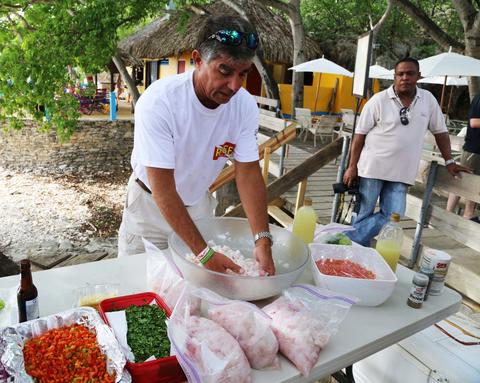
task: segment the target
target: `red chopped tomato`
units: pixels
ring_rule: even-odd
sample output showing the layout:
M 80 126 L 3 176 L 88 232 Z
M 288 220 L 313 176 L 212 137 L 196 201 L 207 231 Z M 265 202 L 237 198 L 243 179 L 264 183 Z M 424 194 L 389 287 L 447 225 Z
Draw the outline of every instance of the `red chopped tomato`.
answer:
M 115 383 L 115 377 L 107 373 L 106 366 L 106 360 L 97 343 L 96 335 L 84 326 L 80 325 L 73 325 L 48 331 L 40 336 L 26 341 L 23 350 L 26 372 L 38 383 L 90 382 L 107 383 Z
M 336 276 L 355 278 L 368 279 L 375 279 L 376 277 L 375 273 L 365 268 L 359 264 L 350 260 L 332 259 L 321 259 L 316 261 L 316 264 L 320 272 L 327 275 Z

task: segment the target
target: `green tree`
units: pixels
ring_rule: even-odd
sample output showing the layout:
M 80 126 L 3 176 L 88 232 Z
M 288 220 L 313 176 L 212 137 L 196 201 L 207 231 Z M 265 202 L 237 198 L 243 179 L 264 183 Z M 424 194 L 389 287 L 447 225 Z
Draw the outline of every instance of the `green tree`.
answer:
M 407 14 L 440 46 L 445 50 L 452 47 L 468 56 L 480 59 L 480 0 L 451 0 L 450 16 L 460 21 L 463 30 L 461 34 L 457 34 L 453 32 L 442 23 L 432 18 L 426 10 L 420 4 L 416 4 L 408 0 L 390 0 L 394 4 L 401 8 Z M 480 77 L 471 77 L 469 87 L 470 97 L 472 98 L 480 92 Z
M 371 28 L 373 21 L 379 20 L 390 2 L 386 0 L 344 1 L 312 0 L 303 0 L 302 5 L 302 12 L 306 29 L 310 33 L 321 43 L 323 49 L 328 52 L 334 49 L 339 40 L 349 41 L 354 44 L 358 36 Z M 434 54 L 438 46 L 426 31 L 418 27 L 417 21 L 402 11 L 395 1 L 391 1 L 393 6 L 390 14 L 376 37 L 377 48 L 374 56 L 383 58 L 383 65 L 390 65 L 398 59 L 408 53 L 420 59 Z M 451 35 L 456 41 L 463 38 L 462 26 L 452 2 L 447 0 L 418 0 L 418 4 L 432 20 Z M 354 59 L 354 52 L 350 55 L 341 55 L 341 63 L 353 69 Z
M 64 91 L 68 87 L 73 86 L 76 79 L 72 68 L 78 68 L 85 73 L 96 73 L 102 71 L 110 60 L 116 57 L 119 34 L 123 28 L 131 28 L 145 19 L 164 11 L 166 1 L 142 0 L 91 0 L 87 1 L 67 0 L 58 1 L 48 0 L 13 1 L 5 0 L 0 5 L 0 120 L 5 121 L 13 128 L 21 127 L 23 118 L 31 117 L 41 122 L 42 129 L 49 130 L 55 128 L 58 136 L 62 139 L 69 137 L 75 128 L 78 117 L 78 100 Z

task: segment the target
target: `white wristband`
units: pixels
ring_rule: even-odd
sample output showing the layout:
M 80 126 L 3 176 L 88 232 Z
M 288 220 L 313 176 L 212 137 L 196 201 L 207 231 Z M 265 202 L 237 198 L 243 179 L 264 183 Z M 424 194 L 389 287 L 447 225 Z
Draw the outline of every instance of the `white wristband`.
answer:
M 454 164 L 456 163 L 454 159 L 450 159 L 445 161 L 445 166 L 449 166 L 450 164 Z

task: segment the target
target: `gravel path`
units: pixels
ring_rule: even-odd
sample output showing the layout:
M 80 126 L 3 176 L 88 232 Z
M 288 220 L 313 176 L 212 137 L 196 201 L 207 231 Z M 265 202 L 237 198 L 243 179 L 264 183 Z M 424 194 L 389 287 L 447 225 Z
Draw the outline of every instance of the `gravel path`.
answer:
M 0 168 L 0 251 L 16 261 L 28 255 L 50 255 L 58 251 L 79 251 L 87 247 L 90 251 L 93 243 L 101 249 L 103 241 L 111 247 L 115 240 L 124 199 L 127 180 L 125 176 L 97 180 L 87 179 L 83 180 L 70 177 L 55 178 L 25 173 L 19 173 Z

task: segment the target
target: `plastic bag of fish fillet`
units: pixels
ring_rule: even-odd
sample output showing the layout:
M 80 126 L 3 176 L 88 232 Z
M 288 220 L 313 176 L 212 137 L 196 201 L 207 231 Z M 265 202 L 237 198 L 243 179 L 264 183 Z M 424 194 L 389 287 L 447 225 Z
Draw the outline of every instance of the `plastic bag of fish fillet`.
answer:
M 193 294 L 202 300 L 202 307 L 207 314 L 208 318 L 220 325 L 238 341 L 248 360 L 252 368 L 261 370 L 264 369 L 277 369 L 281 366 L 278 356 L 278 342 L 270 326 L 271 318 L 262 310 L 253 304 L 248 302 L 237 300 L 231 300 L 221 296 L 208 289 L 203 288 L 199 288 L 194 290 Z
M 304 376 L 308 375 L 313 367 L 318 362 L 320 352 L 337 331 L 339 326 L 346 316 L 352 305 L 357 302 L 357 298 L 341 294 L 325 289 L 310 285 L 294 285 L 284 291 L 278 299 L 262 309 L 272 318 L 271 327 L 279 343 L 280 352 L 291 361 Z
M 147 261 L 146 265 L 147 273 L 147 285 L 149 289 L 159 295 L 165 302 L 171 310 L 173 310 L 182 292 L 185 285 L 185 281 L 181 272 L 175 264 L 168 249 L 164 251 L 159 249 L 152 243 L 145 239 L 143 241 L 147 255 Z
M 167 324 L 167 331 L 172 347 L 172 354 L 175 354 L 190 383 L 251 383 L 251 368 L 247 359 L 237 340 L 226 330 L 222 326 L 202 315 L 201 311 L 194 309 L 199 298 L 193 293 L 195 289 L 187 283 Z

